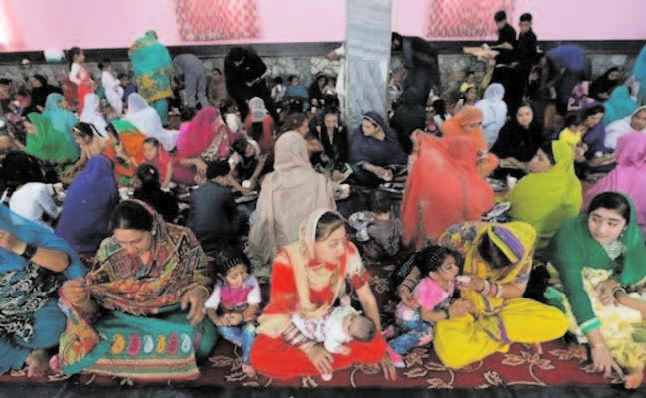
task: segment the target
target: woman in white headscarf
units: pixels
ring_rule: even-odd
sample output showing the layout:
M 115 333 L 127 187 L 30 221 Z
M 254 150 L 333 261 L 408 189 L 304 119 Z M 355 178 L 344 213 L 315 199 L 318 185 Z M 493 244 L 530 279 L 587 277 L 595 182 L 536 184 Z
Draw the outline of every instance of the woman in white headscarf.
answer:
M 276 131 L 273 119 L 269 114 L 262 99 L 254 96 L 249 102 L 250 112 L 245 121 L 245 126 L 247 135 L 258 143 L 263 153 L 272 152 L 274 144 Z
M 80 121 L 93 125 L 102 137 L 107 137 L 106 130 L 107 123 L 104 118 L 100 111 L 100 100 L 98 96 L 94 93 L 90 93 L 85 96 L 83 110 L 80 116 Z
M 505 91 L 503 86 L 498 83 L 493 83 L 485 90 L 484 99 L 476 103 L 475 107 L 481 109 L 484 115 L 482 128 L 484 136 L 490 148 L 495 143 L 498 136 L 499 131 L 505 123 L 507 118 L 507 106 L 503 99 Z
M 141 131 L 148 136 L 156 138 L 161 143 L 165 150 L 170 151 L 176 146 L 178 131 L 174 130 L 167 130 L 163 128 L 162 122 L 156 110 L 150 106 L 142 96 L 136 93 L 132 93 L 128 98 L 128 109 L 124 118 L 131 122 Z
M 310 162 L 305 139 L 299 132 L 289 131 L 282 134 L 276 142 L 274 167 L 275 171 L 267 175 L 263 181 L 256 208 L 256 220 L 250 231 L 248 248 L 250 257 L 257 265 L 262 266 L 270 262 L 277 248 L 287 245 L 298 240 L 299 222 L 316 209 L 321 208 L 336 209 L 334 198 L 334 186 L 328 178 L 314 171 Z

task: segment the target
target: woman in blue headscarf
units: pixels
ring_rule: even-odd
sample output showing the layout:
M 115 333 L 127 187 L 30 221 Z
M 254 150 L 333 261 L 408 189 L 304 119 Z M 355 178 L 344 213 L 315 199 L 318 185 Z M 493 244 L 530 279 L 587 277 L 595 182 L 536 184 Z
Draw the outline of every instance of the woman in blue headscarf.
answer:
M 48 368 L 49 359 L 46 349 L 57 345 L 66 324 L 66 317 L 57 305 L 58 290 L 65 278 L 74 279 L 83 276 L 85 272 L 76 253 L 66 242 L 44 227 L 17 215 L 4 206 L 0 205 L 0 291 L 0 372 L 4 373 L 12 369 L 20 370 L 24 365 L 28 365 L 28 376 L 42 375 Z
M 63 132 L 70 142 L 74 142 L 72 134 L 72 130 L 79 120 L 72 112 L 62 107 L 62 102 L 64 98 L 60 93 L 52 93 L 47 98 L 45 106 L 45 109 L 42 114 L 50 120 L 55 130 Z
M 111 161 L 103 155 L 97 155 L 90 158 L 86 167 L 75 179 L 68 190 L 60 219 L 56 229 L 56 234 L 64 239 L 79 253 L 95 253 L 102 240 L 111 234 L 109 223 L 110 217 L 114 208 L 119 202 L 119 195 L 113 172 L 113 167 Z
M 397 133 L 389 127 L 384 118 L 374 110 L 363 114 L 361 123 L 352 134 L 349 153 L 351 166 L 358 183 L 364 185 L 377 185 L 383 181 L 390 181 L 393 176 L 387 166 L 406 165 L 407 157 L 397 138 Z
M 624 118 L 631 115 L 637 108 L 637 103 L 630 95 L 628 88 L 625 86 L 619 86 L 613 90 L 608 100 L 604 102 L 605 112 L 603 120 L 603 125 L 606 126 L 613 122 Z

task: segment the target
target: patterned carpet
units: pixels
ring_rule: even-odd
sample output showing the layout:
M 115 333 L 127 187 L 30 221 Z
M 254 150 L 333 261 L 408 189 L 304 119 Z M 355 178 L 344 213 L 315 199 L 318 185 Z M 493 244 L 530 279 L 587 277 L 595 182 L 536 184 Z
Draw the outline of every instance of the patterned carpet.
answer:
M 339 387 L 355 389 L 370 388 L 433 389 L 484 389 L 496 387 L 506 387 L 605 386 L 609 383 L 620 383 L 620 379 L 607 380 L 601 374 L 593 372 L 584 347 L 575 345 L 568 346 L 560 340 L 536 346 L 513 344 L 508 353 L 499 353 L 459 371 L 446 369 L 437 358 L 431 346 L 417 348 L 405 356 L 408 368 L 398 370 L 398 379 L 394 382 L 386 381 L 378 366 L 356 366 L 336 373 L 331 381 L 324 381 L 319 377 L 305 377 L 286 380 L 269 379 L 262 376 L 250 380 L 241 370 L 241 350 L 226 341 L 220 340 L 206 363 L 201 365 L 202 375 L 198 380 L 179 383 L 165 383 L 164 388 L 222 387 L 235 389 L 248 387 L 293 388 L 305 389 Z M 62 383 L 80 386 L 130 386 L 137 388 L 150 385 L 139 381 L 85 374 L 64 378 L 52 375 L 31 381 L 23 372 L 15 372 L 11 375 L 0 376 L 0 384 L 9 383 L 31 384 L 36 383 Z M 389 283 L 389 276 L 393 269 L 393 265 L 366 264 L 371 276 L 370 283 L 384 314 L 384 321 L 388 323 L 396 303 L 392 298 Z

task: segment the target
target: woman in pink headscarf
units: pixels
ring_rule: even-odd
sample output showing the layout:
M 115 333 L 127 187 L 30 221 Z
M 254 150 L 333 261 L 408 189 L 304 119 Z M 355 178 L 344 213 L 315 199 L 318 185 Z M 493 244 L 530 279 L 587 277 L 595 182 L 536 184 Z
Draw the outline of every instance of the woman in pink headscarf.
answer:
M 173 181 L 182 184 L 192 184 L 197 173 L 205 174 L 206 168 L 205 160 L 220 160 L 228 158 L 230 151 L 230 146 L 237 137 L 224 122 L 218 110 L 212 107 L 206 107 L 199 111 L 192 121 L 182 124 L 177 140 L 177 150 L 175 164 L 173 171 Z
M 586 193 L 584 200 L 583 208 L 586 208 L 592 199 L 598 194 L 607 191 L 618 191 L 627 194 L 633 201 L 638 224 L 643 233 L 646 233 L 646 133 L 640 133 L 634 132 L 622 136 L 618 141 L 615 151 L 615 155 L 618 163 L 617 167 L 598 182 Z

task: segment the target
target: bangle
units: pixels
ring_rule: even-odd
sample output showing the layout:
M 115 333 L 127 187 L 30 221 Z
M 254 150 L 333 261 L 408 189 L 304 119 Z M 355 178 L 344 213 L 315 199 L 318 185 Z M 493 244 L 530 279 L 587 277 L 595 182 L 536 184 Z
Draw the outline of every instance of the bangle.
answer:
M 612 295 L 615 299 L 619 298 L 616 296 L 621 295 L 626 295 L 627 293 L 625 289 L 621 286 L 616 286 L 616 287 L 612 289 Z
M 489 293 L 491 289 L 491 283 L 487 280 L 485 279 L 483 282 L 483 287 L 477 292 L 484 296 L 487 296 Z
M 32 244 L 28 243 L 25 248 L 25 249 L 22 254 L 20 254 L 21 257 L 28 261 L 30 261 L 36 253 L 38 249 L 38 247 Z
M 504 286 L 496 283 L 492 283 L 492 293 L 489 295 L 495 298 L 502 298 L 503 293 L 504 289 Z M 495 294 L 493 291 L 493 290 L 495 290 Z

